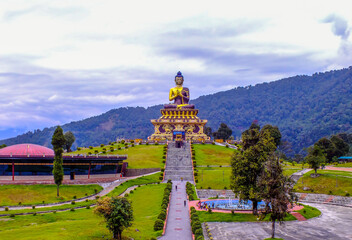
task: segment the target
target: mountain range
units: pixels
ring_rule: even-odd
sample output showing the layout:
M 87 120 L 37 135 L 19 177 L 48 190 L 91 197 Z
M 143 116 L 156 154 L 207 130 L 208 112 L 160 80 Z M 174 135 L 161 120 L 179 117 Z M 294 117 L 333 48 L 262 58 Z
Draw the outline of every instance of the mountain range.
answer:
M 199 111 L 198 116 L 203 119 L 207 119 L 209 125 L 215 132 L 222 122 L 227 124 L 233 131 L 234 137 L 239 139 L 242 132 L 255 120 L 261 125 L 269 124 L 278 126 L 281 132 L 283 141 L 287 141 L 292 147 L 293 153 L 298 153 L 322 137 L 342 132 L 352 133 L 352 67 L 309 75 L 300 75 L 279 80 L 273 82 L 258 84 L 254 86 L 239 87 L 226 91 L 200 97 L 191 101 Z M 153 133 L 154 128 L 150 121 L 160 116 L 161 104 L 147 108 L 139 107 L 125 107 L 111 110 L 103 114 L 63 125 L 64 131 L 72 131 L 76 137 L 74 146 L 93 146 L 114 141 L 118 138 L 146 138 Z M 25 133 L 13 138 L 0 140 L 0 144 L 34 143 L 50 147 L 51 138 L 55 127 Z

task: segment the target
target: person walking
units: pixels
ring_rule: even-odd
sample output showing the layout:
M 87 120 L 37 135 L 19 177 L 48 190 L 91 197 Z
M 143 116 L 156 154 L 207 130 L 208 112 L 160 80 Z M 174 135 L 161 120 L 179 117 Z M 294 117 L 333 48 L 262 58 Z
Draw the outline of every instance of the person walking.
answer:
M 177 185 L 175 185 L 175 188 L 177 192 Z
M 186 200 L 184 200 L 184 208 L 186 205 Z

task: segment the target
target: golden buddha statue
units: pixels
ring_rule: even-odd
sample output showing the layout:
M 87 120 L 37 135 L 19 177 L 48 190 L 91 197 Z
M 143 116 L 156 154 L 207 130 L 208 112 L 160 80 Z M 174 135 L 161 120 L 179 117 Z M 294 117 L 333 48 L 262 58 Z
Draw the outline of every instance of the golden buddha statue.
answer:
M 175 79 L 176 87 L 170 89 L 169 94 L 169 99 L 170 101 L 174 101 L 174 103 L 165 105 L 164 106 L 165 109 L 170 109 L 174 108 L 181 109 L 194 109 L 194 105 L 192 104 L 188 104 L 190 98 L 189 89 L 183 86 L 184 79 L 181 72 L 179 71 L 175 77 Z

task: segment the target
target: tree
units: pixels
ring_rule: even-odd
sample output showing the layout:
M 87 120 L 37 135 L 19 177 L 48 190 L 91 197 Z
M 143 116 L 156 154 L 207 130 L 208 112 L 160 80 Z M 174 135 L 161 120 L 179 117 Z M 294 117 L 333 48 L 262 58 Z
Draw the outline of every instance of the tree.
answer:
M 258 128 L 252 124 L 252 126 L 242 134 L 242 140 L 243 146 L 236 150 L 231 160 L 232 171 L 231 180 L 231 188 L 236 195 L 238 195 L 241 200 L 251 200 L 253 203 L 253 214 L 257 214 L 257 204 L 261 197 L 260 187 L 258 183 L 259 177 L 263 170 L 264 164 L 272 153 L 277 149 L 274 139 L 270 134 L 270 131 L 266 130 L 260 133 Z
M 126 198 L 122 197 L 113 197 L 111 198 L 108 197 L 98 200 L 96 209 L 94 211 L 95 213 L 104 217 L 106 222 L 107 227 L 113 234 L 114 239 L 122 240 L 122 233 L 124 229 L 129 227 L 132 225 L 133 217 L 133 210 L 130 202 Z
M 71 152 L 71 147 L 75 140 L 75 138 L 74 134 L 70 131 L 69 131 L 65 133 L 64 136 L 66 141 L 65 143 L 65 147 L 67 151 L 67 152 Z
M 209 137 L 211 137 L 213 133 L 212 132 L 212 128 L 210 127 L 205 127 L 204 129 L 204 133 Z
M 260 178 L 259 184 L 261 189 L 261 195 L 266 203 L 265 209 L 261 217 L 264 218 L 268 214 L 270 214 L 270 220 L 272 223 L 272 234 L 271 238 L 275 239 L 275 222 L 278 221 L 281 223 L 288 212 L 289 204 L 293 204 L 293 200 L 292 187 L 293 187 L 292 180 L 288 177 L 283 174 L 283 170 L 280 163 L 278 155 L 274 153 L 269 156 L 268 161 L 264 164 L 264 168 Z
M 348 153 L 349 151 L 349 146 L 343 139 L 336 135 L 333 135 L 330 140 L 334 144 L 335 148 L 335 156 L 339 157 L 344 155 Z
M 64 175 L 62 154 L 63 152 L 63 147 L 66 141 L 63 132 L 62 128 L 59 126 L 55 129 L 51 142 L 53 146 L 55 155 L 53 165 L 53 172 L 55 184 L 57 185 L 57 196 L 59 196 L 59 187 L 62 183 Z
M 226 140 L 232 135 L 232 131 L 225 123 L 221 123 L 219 128 L 218 131 L 213 133 L 214 138 L 217 139 L 221 139 Z
M 314 169 L 315 173 L 316 174 L 317 174 L 317 170 L 321 165 L 325 163 L 326 158 L 324 153 L 322 149 L 318 146 L 317 145 L 313 145 L 313 146 L 308 148 L 308 153 L 306 157 L 305 156 L 305 160 L 309 165 L 310 167 Z
M 2 144 L 1 146 L 0 144 L 0 149 L 3 148 L 7 147 L 7 145 L 6 144 Z

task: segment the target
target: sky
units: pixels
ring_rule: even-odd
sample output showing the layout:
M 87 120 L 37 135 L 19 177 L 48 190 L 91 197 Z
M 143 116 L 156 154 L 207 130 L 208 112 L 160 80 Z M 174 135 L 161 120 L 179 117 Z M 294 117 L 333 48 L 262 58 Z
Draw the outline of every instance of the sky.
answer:
M 184 85 L 190 89 L 191 99 L 241 86 L 245 86 L 278 80 L 287 77 L 344 68 L 352 65 L 352 38 L 350 33 L 352 24 L 352 0 L 321 1 L 274 1 L 268 0 L 248 1 L 186 1 L 150 0 L 146 1 L 94 0 L 52 0 L 48 1 L 24 0 L 0 0 L 0 139 L 13 137 L 25 132 L 63 124 L 101 114 L 111 109 L 129 106 L 140 106 L 144 107 L 168 103 L 168 91 L 175 85 L 174 78 L 178 71 L 182 72 L 185 80 Z

